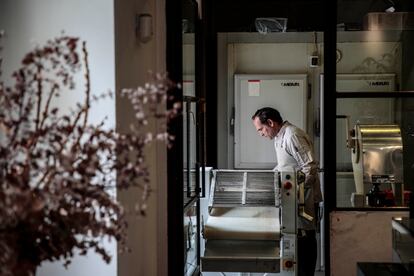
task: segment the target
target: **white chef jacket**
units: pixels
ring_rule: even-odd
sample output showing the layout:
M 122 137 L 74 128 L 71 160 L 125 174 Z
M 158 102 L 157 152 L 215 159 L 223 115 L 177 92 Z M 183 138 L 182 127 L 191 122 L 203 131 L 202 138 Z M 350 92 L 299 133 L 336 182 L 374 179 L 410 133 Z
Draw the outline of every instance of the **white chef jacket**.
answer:
M 302 130 L 286 121 L 285 121 L 274 139 L 274 144 L 276 152 L 277 162 L 276 170 L 281 171 L 286 168 L 295 168 L 301 170 L 306 175 L 305 184 L 305 209 L 307 213 L 312 215 L 314 218 L 313 222 L 300 218 L 298 222 L 298 228 L 308 230 L 314 229 L 317 218 L 315 211 L 315 204 L 321 202 L 322 198 L 318 173 L 318 163 L 314 156 L 312 143 L 307 134 Z

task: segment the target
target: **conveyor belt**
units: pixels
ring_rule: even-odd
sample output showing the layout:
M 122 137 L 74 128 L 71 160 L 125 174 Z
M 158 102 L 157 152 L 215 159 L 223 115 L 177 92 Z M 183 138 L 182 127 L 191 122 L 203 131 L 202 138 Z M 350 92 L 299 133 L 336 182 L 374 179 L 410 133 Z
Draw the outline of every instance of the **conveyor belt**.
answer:
M 248 240 L 269 240 L 278 241 L 280 237 L 279 209 L 275 207 L 234 207 L 232 208 L 214 208 L 210 211 L 210 215 L 204 227 L 204 238 L 208 239 Z
M 249 171 L 225 170 L 215 170 L 213 180 L 211 187 L 209 207 L 225 207 L 242 205 L 243 206 L 277 206 L 279 201 L 278 200 L 276 191 L 278 190 L 278 181 L 277 174 L 272 171 L 263 171 L 253 170 Z

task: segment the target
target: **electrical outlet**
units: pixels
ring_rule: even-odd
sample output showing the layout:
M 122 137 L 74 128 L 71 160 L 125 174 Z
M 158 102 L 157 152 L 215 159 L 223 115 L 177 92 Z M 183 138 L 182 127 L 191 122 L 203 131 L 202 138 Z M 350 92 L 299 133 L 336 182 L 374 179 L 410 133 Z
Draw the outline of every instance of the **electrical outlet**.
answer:
M 315 55 L 313 55 L 309 57 L 309 66 L 312 67 L 318 67 L 319 65 L 319 56 Z

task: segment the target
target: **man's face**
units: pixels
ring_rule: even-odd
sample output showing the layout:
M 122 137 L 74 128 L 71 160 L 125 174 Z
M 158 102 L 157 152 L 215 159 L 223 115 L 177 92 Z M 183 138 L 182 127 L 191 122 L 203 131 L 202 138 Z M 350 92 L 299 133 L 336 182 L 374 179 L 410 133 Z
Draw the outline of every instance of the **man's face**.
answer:
M 276 135 L 278 132 L 280 128 L 279 124 L 269 119 L 269 120 L 264 124 L 261 123 L 259 118 L 257 117 L 255 117 L 253 121 L 254 127 L 255 125 L 256 130 L 260 136 L 270 138 L 268 139 L 273 139 Z

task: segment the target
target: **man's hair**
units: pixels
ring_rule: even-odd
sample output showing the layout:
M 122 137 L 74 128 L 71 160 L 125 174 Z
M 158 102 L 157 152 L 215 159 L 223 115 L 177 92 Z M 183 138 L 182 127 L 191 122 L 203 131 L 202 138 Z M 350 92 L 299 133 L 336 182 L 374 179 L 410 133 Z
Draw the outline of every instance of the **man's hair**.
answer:
M 280 124 L 284 123 L 283 122 L 283 120 L 278 110 L 275 109 L 270 107 L 263 107 L 265 108 L 258 109 L 252 117 L 252 120 L 254 120 L 257 116 L 262 124 L 267 124 L 267 120 L 269 120 L 269 119 Z

